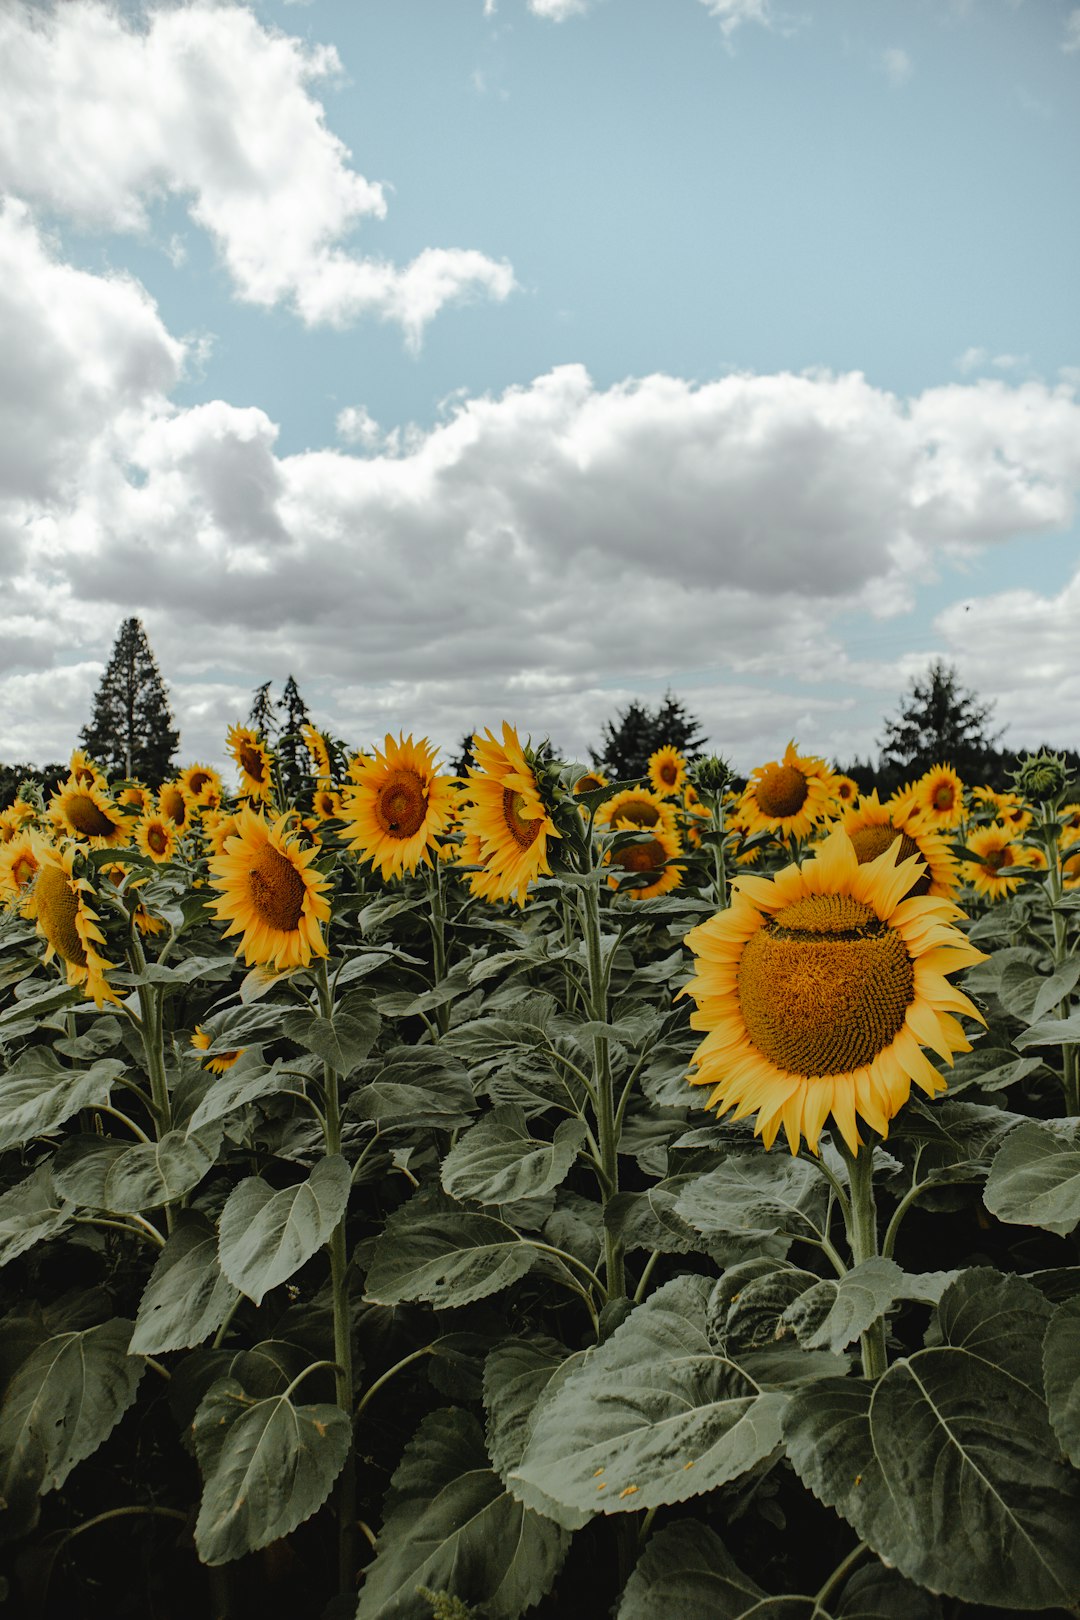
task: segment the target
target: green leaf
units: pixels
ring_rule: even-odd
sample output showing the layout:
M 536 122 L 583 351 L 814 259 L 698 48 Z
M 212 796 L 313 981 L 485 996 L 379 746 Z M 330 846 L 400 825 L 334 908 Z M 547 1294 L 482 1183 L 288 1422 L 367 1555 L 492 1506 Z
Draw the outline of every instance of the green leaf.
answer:
M 235 1379 L 224 1379 L 213 1385 L 199 1406 L 194 1423 L 195 1449 L 204 1478 L 203 1494 L 194 1534 L 198 1554 L 205 1564 L 220 1565 L 286 1536 L 324 1504 L 345 1461 L 351 1441 L 351 1420 L 337 1405 L 325 1404 L 297 1406 L 283 1394 L 253 1401 Z
M 1068 1017 L 1057 1019 L 1048 1019 L 1034 1024 L 1015 1038 L 1014 1044 L 1018 1050 L 1024 1050 L 1032 1046 L 1075 1044 L 1080 1042 L 1080 1010 L 1071 1013 Z
M 187 1136 L 181 1131 L 171 1131 L 155 1143 L 123 1142 L 92 1136 L 73 1136 L 64 1143 L 54 1159 L 54 1179 L 58 1192 L 81 1206 L 116 1213 L 138 1213 L 176 1201 L 197 1185 L 214 1162 L 221 1133 L 208 1133 L 203 1137 Z
M 837 1354 L 856 1339 L 890 1308 L 902 1294 L 906 1277 L 899 1265 L 891 1259 L 875 1257 L 861 1263 L 840 1279 L 823 1279 L 793 1301 L 784 1311 L 784 1320 L 793 1325 L 800 1344 L 807 1349 L 828 1348 Z
M 1046 1393 L 1051 1425 L 1063 1450 L 1075 1467 L 1080 1468 L 1080 1298 L 1073 1298 L 1058 1306 L 1048 1325 L 1043 1348 L 1043 1363 Z
M 861 1566 L 846 1584 L 834 1612 L 837 1620 L 940 1620 L 942 1606 L 935 1595 L 909 1582 L 895 1570 L 887 1568 L 879 1562 Z
M 823 1502 L 837 1510 L 882 1558 L 920 1585 L 971 1602 L 1021 1610 L 1074 1605 L 1080 1597 L 1080 1542 L 1076 1535 L 1080 1481 L 1059 1461 L 1042 1391 L 1041 1347 L 1051 1307 L 1031 1285 L 984 1268 L 964 1272 L 943 1294 L 938 1314 L 939 1341 L 893 1364 L 875 1386 L 862 1379 L 826 1379 L 795 1392 L 783 1421 L 789 1459 L 805 1485 Z
M 438 1192 L 425 1192 L 414 1197 L 391 1216 L 377 1242 L 367 1278 L 367 1299 L 388 1305 L 420 1300 L 441 1308 L 463 1306 L 505 1288 L 528 1272 L 538 1254 L 512 1227 L 487 1214 L 467 1210 Z
M 802 1614 L 789 1597 L 770 1602 L 765 1592 L 738 1568 L 721 1539 L 707 1525 L 685 1518 L 669 1524 L 652 1535 L 625 1588 L 616 1620 L 705 1620 L 740 1620 L 749 1615 L 765 1620 L 805 1620 L 813 1601 Z
M 786 1320 L 787 1308 L 817 1282 L 814 1275 L 784 1262 L 778 1263 L 767 1257 L 759 1257 L 728 1268 L 710 1295 L 706 1315 L 706 1331 L 710 1341 L 719 1352 L 737 1359 L 742 1352 L 771 1347 L 794 1337 L 794 1331 Z M 804 1357 L 808 1367 L 818 1358 Z
M 429 1127 L 453 1131 L 468 1123 L 477 1106 L 465 1067 L 459 1060 L 440 1048 L 398 1048 L 388 1055 L 371 1082 L 362 1086 L 350 1097 L 347 1109 L 349 1116 L 375 1121 L 383 1131 Z
M 233 1189 L 221 1213 L 219 1235 L 219 1256 L 222 1271 L 231 1283 L 259 1306 L 266 1292 L 288 1280 L 328 1239 L 347 1207 L 351 1181 L 349 1166 L 341 1155 L 331 1155 L 317 1162 L 307 1180 L 277 1191 L 260 1177 L 246 1178 Z
M 0 1087 L 0 1149 L 23 1145 L 35 1137 L 49 1134 L 82 1108 L 107 1102 L 113 1085 L 124 1071 L 126 1064 L 115 1058 L 98 1060 L 87 1070 L 62 1069 L 48 1050 L 36 1048 L 22 1054 L 6 1074 Z
M 50 1164 L 43 1164 L 28 1177 L 0 1196 L 0 1265 L 5 1265 L 39 1242 L 54 1236 L 64 1229 L 74 1213 L 74 1206 L 55 1190 Z
M 443 1409 L 428 1414 L 405 1451 L 388 1492 L 376 1558 L 365 1574 L 356 1620 L 430 1620 L 431 1604 L 417 1593 L 418 1586 L 444 1591 L 481 1608 L 488 1620 L 515 1620 L 547 1594 L 565 1557 L 569 1538 L 563 1529 L 520 1504 L 506 1490 L 487 1459 L 479 1423 L 468 1411 Z
M 49 1014 L 70 1006 L 81 999 L 82 993 L 80 988 L 51 984 L 45 988 L 16 999 L 11 1006 L 0 1013 L 0 1030 L 4 1031 L 6 1039 L 12 1034 L 11 1026 L 25 1021 L 29 1024 L 36 1024 Z
M 677 1212 L 676 1204 L 681 1191 L 693 1178 L 684 1175 L 657 1182 L 639 1192 L 621 1192 L 610 1199 L 604 1210 L 604 1222 L 621 1241 L 627 1251 L 644 1250 L 683 1254 L 702 1250 L 707 1246 L 700 1233 Z
M 194 1111 L 187 1126 L 188 1134 L 199 1131 L 252 1102 L 286 1089 L 294 1089 L 298 1084 L 296 1077 L 283 1072 L 280 1060 L 267 1068 L 259 1055 L 245 1053 L 233 1066 L 215 1078 Z
M 441 1180 L 444 1191 L 456 1199 L 472 1199 L 485 1204 L 503 1204 L 549 1192 L 565 1179 L 576 1159 L 587 1130 L 582 1120 L 566 1120 L 557 1125 L 552 1142 L 531 1138 L 522 1109 L 513 1104 L 497 1107 L 463 1134 L 442 1164 Z
M 0 1522 L 0 1537 L 9 1538 L 32 1528 L 38 1517 L 38 1497 L 62 1485 L 76 1464 L 95 1452 L 133 1402 L 146 1363 L 126 1354 L 132 1323 L 118 1318 L 85 1330 L 57 1333 L 33 1350 L 12 1378 L 0 1407 L 0 1496 L 8 1507 Z
M 782 1230 L 795 1237 L 806 1236 L 823 1218 L 826 1196 L 825 1184 L 818 1172 L 803 1158 L 787 1156 L 780 1158 L 757 1153 L 733 1156 L 684 1187 L 675 1204 L 676 1212 L 701 1234 L 724 1233 L 766 1236 Z
M 766 1457 L 780 1443 L 779 1419 L 787 1397 L 779 1391 L 763 1392 L 731 1362 L 714 1351 L 704 1328 L 710 1286 L 707 1279 L 683 1275 L 660 1288 L 623 1323 L 603 1345 L 588 1353 L 538 1412 L 533 1432 L 519 1466 L 507 1477 L 512 1489 L 520 1482 L 579 1512 L 632 1512 L 681 1501 L 729 1482 Z
M 1080 956 L 1074 956 L 1052 972 L 1048 978 L 1043 981 L 1032 1008 L 1030 1022 L 1037 1023 L 1062 1002 L 1074 989 L 1080 979 Z
M 983 1194 L 987 1209 L 1005 1223 L 1037 1226 L 1066 1237 L 1080 1221 L 1080 1151 L 1071 1132 L 1069 1139 L 1036 1121 L 1026 1121 L 1010 1133 L 996 1155 Z
M 313 1052 L 343 1076 L 350 1074 L 368 1055 L 378 1036 L 381 1019 L 367 992 L 361 989 L 348 993 L 335 1008 L 330 1019 L 300 1009 L 286 1013 L 281 1020 L 282 1033 L 309 1051 Z
M 484 1369 L 484 1402 L 488 1417 L 486 1438 L 489 1455 L 497 1472 L 502 1476 L 519 1463 L 529 1436 L 538 1401 L 553 1376 L 565 1363 L 570 1353 L 561 1343 L 542 1335 L 524 1339 L 505 1339 L 487 1354 Z
M 142 1295 L 129 1348 L 131 1354 L 154 1354 L 199 1345 L 218 1328 L 240 1293 L 221 1273 L 217 1253 L 217 1233 L 209 1221 L 200 1214 L 185 1211 L 167 1241 Z

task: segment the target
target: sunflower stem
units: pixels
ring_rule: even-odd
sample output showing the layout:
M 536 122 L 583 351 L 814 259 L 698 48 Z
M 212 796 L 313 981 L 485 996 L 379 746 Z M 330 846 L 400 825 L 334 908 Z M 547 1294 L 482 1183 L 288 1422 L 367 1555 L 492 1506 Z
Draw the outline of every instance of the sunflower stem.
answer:
M 869 1141 L 853 1154 L 842 1137 L 838 1137 L 838 1147 L 848 1167 L 850 1192 L 850 1218 L 848 1222 L 848 1238 L 855 1266 L 878 1255 L 877 1215 L 873 1184 L 873 1139 Z M 862 1359 L 864 1376 L 876 1380 L 887 1371 L 884 1316 L 872 1323 L 861 1336 Z
M 151 1088 L 152 1112 L 156 1137 L 160 1141 L 172 1128 L 171 1104 L 164 1055 L 163 1005 L 164 987 L 140 982 L 137 988 L 140 1010 L 140 1030 Z M 136 929 L 132 927 L 129 940 L 129 962 L 136 977 L 144 981 L 147 965 L 146 958 Z M 170 1203 L 164 1206 L 168 1232 L 172 1232 L 175 1222 L 175 1206 Z
M 1059 909 L 1063 894 L 1062 861 L 1055 834 L 1057 807 L 1055 803 L 1043 803 L 1041 807 L 1042 823 L 1040 830 L 1047 860 L 1047 880 L 1046 891 L 1049 899 L 1053 941 L 1053 958 L 1055 968 L 1063 967 L 1069 956 L 1066 920 Z M 1070 1117 L 1080 1114 L 1080 1080 L 1078 1076 L 1076 1047 L 1067 1043 L 1062 1043 L 1064 1113 Z M 1069 1016 L 1069 996 L 1065 995 L 1056 1008 L 1056 1014 L 1060 1019 Z
M 436 849 L 433 861 L 433 877 L 429 884 L 430 909 L 429 924 L 432 936 L 434 985 L 439 986 L 445 977 L 447 963 L 445 937 L 446 912 L 441 859 Z M 435 1009 L 439 1037 L 445 1035 L 449 1027 L 450 1011 L 449 1004 L 444 1002 Z
M 609 1202 L 618 1194 L 618 1147 L 619 1123 L 617 1119 L 608 1037 L 596 1030 L 593 1035 L 593 1085 L 602 1171 L 601 1190 L 605 1213 Z M 594 883 L 580 889 L 580 896 L 588 965 L 589 1014 L 594 1023 L 606 1026 L 608 1014 L 607 980 L 601 946 L 599 892 Z M 618 1236 L 605 1220 L 605 1281 L 608 1301 L 626 1296 L 624 1247 Z

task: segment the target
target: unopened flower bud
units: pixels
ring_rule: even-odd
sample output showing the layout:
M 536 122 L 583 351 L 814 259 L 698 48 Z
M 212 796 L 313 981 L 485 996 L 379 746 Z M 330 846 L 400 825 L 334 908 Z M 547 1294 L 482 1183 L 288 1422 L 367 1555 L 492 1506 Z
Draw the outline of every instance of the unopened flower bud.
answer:
M 1069 773 L 1065 757 L 1043 749 L 1038 755 L 1026 755 L 1013 775 L 1017 790 L 1027 801 L 1048 800 L 1057 797 L 1063 790 L 1068 780 Z
M 688 773 L 693 785 L 699 793 L 718 799 L 732 779 L 733 772 L 729 762 L 718 756 L 714 755 L 701 758 L 691 765 Z

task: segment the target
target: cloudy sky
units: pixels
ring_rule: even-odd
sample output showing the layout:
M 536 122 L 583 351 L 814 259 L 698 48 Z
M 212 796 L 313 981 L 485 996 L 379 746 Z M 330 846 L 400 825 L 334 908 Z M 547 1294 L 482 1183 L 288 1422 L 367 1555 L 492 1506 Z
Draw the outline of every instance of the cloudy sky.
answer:
M 403 728 L 453 748 L 463 731 L 507 719 L 578 754 L 631 697 L 655 704 L 670 686 L 741 769 L 775 756 L 789 738 L 839 760 L 869 754 L 911 677 L 942 655 L 995 711 L 1009 741 L 1080 745 L 1080 206 L 1080 7 L 1063 0 L 281 0 L 125 4 L 4 0 L 0 34 L 0 760 L 61 758 L 74 746 L 122 619 L 141 617 L 171 691 L 184 760 L 222 761 L 226 725 L 247 715 L 253 686 L 294 674 L 317 722 L 358 745 Z

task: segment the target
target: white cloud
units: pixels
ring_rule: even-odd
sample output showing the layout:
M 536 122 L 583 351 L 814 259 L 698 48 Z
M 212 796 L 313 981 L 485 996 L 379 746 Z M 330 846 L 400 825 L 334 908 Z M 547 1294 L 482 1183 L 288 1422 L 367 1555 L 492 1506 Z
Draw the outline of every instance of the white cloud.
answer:
M 561 22 L 572 16 L 585 14 L 589 0 L 528 0 L 528 8 L 535 15 L 552 21 Z
M 898 88 L 908 82 L 914 69 L 910 54 L 902 47 L 890 47 L 882 52 L 882 68 L 893 86 Z
M 977 371 L 985 371 L 988 366 L 1003 372 L 1015 372 L 1024 370 L 1030 366 L 1030 356 L 1005 353 L 992 356 L 985 347 L 971 346 L 955 359 L 954 365 L 962 374 L 969 375 Z
M 722 33 L 727 39 L 744 23 L 756 23 L 769 29 L 777 27 L 777 21 L 772 8 L 772 0 L 699 0 L 707 9 L 710 16 L 719 20 Z
M 515 286 L 511 266 L 474 250 L 427 248 L 405 267 L 351 253 L 343 243 L 359 223 L 386 216 L 385 189 L 352 169 L 349 150 L 326 126 L 324 110 L 309 86 L 339 76 L 343 66 L 332 46 L 313 46 L 262 26 L 248 9 L 211 0 L 149 11 L 143 28 L 100 0 L 74 0 L 42 11 L 18 0 L 0 13 L 0 60 L 4 60 L 4 95 L 0 103 L 0 186 L 83 224 L 120 231 L 147 231 L 155 201 L 170 194 L 186 199 L 192 219 L 216 241 L 240 299 L 261 306 L 290 303 L 306 323 L 342 326 L 365 314 L 400 322 L 414 347 L 427 324 L 446 304 L 473 295 L 504 299 Z
M 1061 46 L 1062 51 L 1066 53 L 1072 53 L 1080 51 L 1080 8 L 1074 8 L 1065 19 L 1064 26 L 1064 33 Z

